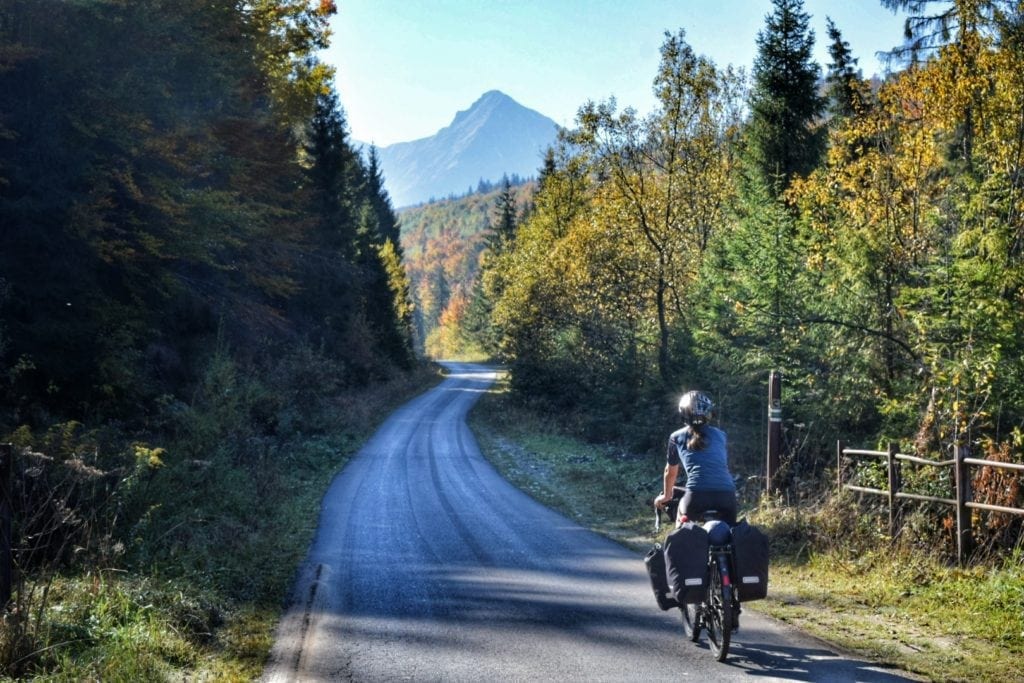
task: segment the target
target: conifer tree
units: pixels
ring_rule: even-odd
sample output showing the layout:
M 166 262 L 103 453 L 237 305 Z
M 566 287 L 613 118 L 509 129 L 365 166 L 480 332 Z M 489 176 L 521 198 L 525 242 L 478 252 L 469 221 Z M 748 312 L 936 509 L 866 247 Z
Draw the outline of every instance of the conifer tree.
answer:
M 305 149 L 309 162 L 307 173 L 311 197 L 311 208 L 316 213 L 320 238 L 331 244 L 338 254 L 347 259 L 352 258 L 354 233 L 352 226 L 354 222 L 352 203 L 359 188 L 360 172 L 357 158 L 348 143 L 344 115 L 335 92 L 331 90 L 318 96 L 314 115 L 310 124 Z
M 538 191 L 542 191 L 548 178 L 554 175 L 557 169 L 556 164 L 556 153 L 554 147 L 550 146 L 545 151 L 543 162 L 538 174 Z
M 749 131 L 749 154 L 764 183 L 778 197 L 796 176 L 807 176 L 818 164 L 823 150 L 823 136 L 816 124 L 824 109 L 824 101 L 816 92 L 821 69 L 812 60 L 815 36 L 809 25 L 810 16 L 803 10 L 803 0 L 773 0 L 774 11 L 766 17 L 766 26 L 757 36 L 758 51 L 753 70 L 754 85 L 751 95 L 751 119 Z
M 991 28 L 999 19 L 1010 18 L 1019 15 L 1018 3 L 1013 0 L 881 0 L 883 6 L 893 11 L 904 11 L 908 14 L 904 27 L 904 44 L 890 52 L 890 58 L 916 63 L 936 54 L 942 47 L 955 43 L 962 43 L 966 37 Z
M 371 148 L 369 159 L 363 169 L 363 201 L 357 234 L 356 263 L 360 267 L 363 284 L 363 314 L 377 337 L 379 348 L 389 360 L 403 367 L 410 367 L 413 355 L 411 319 L 410 284 L 401 265 L 402 253 L 399 243 L 400 232 L 398 219 L 391 207 L 391 200 L 386 190 L 375 149 Z
M 376 146 L 371 146 L 366 165 L 366 192 L 371 203 L 378 226 L 380 236 L 383 241 L 391 241 L 401 256 L 400 237 L 400 226 L 390 198 L 384 186 L 384 178 Z
M 827 30 L 830 41 L 829 52 L 832 61 L 828 66 L 828 72 L 826 77 L 829 114 L 837 121 L 856 115 L 865 105 L 865 95 L 863 91 L 860 71 L 857 67 L 858 59 L 854 57 L 848 42 L 844 40 L 840 30 L 831 19 L 827 17 Z
M 517 215 L 516 199 L 509 179 L 506 174 L 502 180 L 501 191 L 495 202 L 496 215 L 497 221 L 492 225 L 493 236 L 489 241 L 489 246 L 496 252 L 500 253 L 514 240 L 518 220 Z

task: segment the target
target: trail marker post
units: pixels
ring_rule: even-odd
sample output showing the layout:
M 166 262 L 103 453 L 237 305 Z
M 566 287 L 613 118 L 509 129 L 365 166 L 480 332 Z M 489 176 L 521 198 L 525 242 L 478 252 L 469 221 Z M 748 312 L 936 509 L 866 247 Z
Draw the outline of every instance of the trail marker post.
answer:
M 781 434 L 782 418 L 781 395 L 781 373 L 772 370 L 769 377 L 768 418 L 767 470 L 766 481 L 766 487 L 769 494 L 777 491 L 776 476 L 780 466 Z

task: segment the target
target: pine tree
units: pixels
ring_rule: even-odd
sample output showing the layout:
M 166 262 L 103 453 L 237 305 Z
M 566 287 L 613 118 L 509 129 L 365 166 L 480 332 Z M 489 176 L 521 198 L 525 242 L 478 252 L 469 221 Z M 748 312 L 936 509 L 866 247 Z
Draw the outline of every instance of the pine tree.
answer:
M 492 228 L 492 237 L 489 241 L 489 246 L 497 253 L 503 252 L 514 239 L 518 220 L 515 194 L 512 189 L 511 182 L 506 174 L 502 179 L 501 191 L 495 202 L 496 220 Z
M 391 207 L 391 200 L 384 186 L 384 181 L 375 148 L 371 148 L 369 158 L 363 169 L 363 200 L 356 240 L 356 262 L 360 269 L 363 284 L 362 301 L 363 313 L 378 341 L 378 348 L 388 360 L 404 368 L 410 367 L 413 356 L 412 312 L 409 281 L 401 265 L 400 230 L 398 219 Z
M 543 162 L 538 174 L 538 192 L 543 190 L 547 180 L 556 173 L 557 168 L 556 161 L 556 153 L 554 147 L 550 146 L 545 151 Z
M 766 185 L 777 196 L 787 189 L 794 177 L 808 175 L 818 164 L 824 148 L 824 137 L 815 124 L 824 111 L 824 100 L 816 93 L 821 69 L 812 60 L 815 36 L 809 25 L 810 16 L 803 10 L 803 0 L 773 0 L 774 11 L 766 17 L 766 25 L 757 38 L 758 53 L 754 65 L 754 85 L 751 95 L 751 119 L 748 136 L 750 158 Z
M 853 56 L 849 43 L 844 40 L 840 31 L 831 18 L 827 18 L 827 30 L 830 41 L 829 52 L 832 61 L 829 65 L 826 80 L 829 112 L 834 120 L 841 120 L 855 115 L 865 107 L 866 101 L 860 71 L 857 67 L 858 59 Z
M 354 234 L 353 229 L 354 220 L 352 203 L 359 188 L 360 174 L 357 157 L 349 145 L 344 116 L 336 94 L 332 91 L 318 95 L 314 115 L 309 127 L 305 149 L 309 162 L 307 174 L 311 196 L 311 208 L 316 215 L 319 238 L 326 243 L 331 245 L 338 255 L 348 260 L 352 259 Z
M 903 11 L 909 13 L 904 26 L 904 44 L 888 54 L 891 59 L 917 63 L 937 54 L 944 46 L 963 42 L 966 37 L 991 28 L 1001 19 L 1010 18 L 1019 15 L 1018 3 L 1012 0 L 881 0 L 883 6 L 893 11 Z
M 381 238 L 385 241 L 390 240 L 401 255 L 400 240 L 400 226 L 390 198 L 384 186 L 384 177 L 376 147 L 371 145 L 368 157 L 366 169 L 366 178 L 367 186 L 366 191 L 373 208 Z

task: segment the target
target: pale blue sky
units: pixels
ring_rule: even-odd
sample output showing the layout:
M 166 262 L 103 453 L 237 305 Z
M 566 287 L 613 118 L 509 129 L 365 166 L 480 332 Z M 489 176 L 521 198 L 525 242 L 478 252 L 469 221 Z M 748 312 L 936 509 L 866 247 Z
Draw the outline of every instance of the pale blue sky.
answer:
M 337 68 L 337 85 L 353 138 L 382 146 L 432 135 L 486 91 L 498 89 L 565 126 L 572 125 L 577 109 L 588 100 L 603 100 L 614 95 L 620 107 L 631 106 L 644 113 L 653 107 L 652 85 L 664 32 L 684 28 L 693 49 L 720 64 L 751 67 L 756 51 L 755 39 L 772 7 L 768 0 L 339 0 L 339 13 L 333 20 L 332 46 L 322 57 Z M 884 70 L 874 54 L 901 43 L 903 19 L 882 8 L 878 0 L 804 0 L 816 38 L 817 59 L 823 70 L 828 62 L 826 16 L 830 16 L 840 28 L 866 77 Z

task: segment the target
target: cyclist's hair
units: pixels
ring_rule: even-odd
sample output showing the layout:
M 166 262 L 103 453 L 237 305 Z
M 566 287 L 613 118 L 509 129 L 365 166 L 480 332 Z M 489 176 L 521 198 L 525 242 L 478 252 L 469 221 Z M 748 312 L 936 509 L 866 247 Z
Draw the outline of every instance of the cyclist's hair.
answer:
M 706 444 L 706 436 L 703 431 L 703 425 L 692 424 L 694 425 L 690 425 L 690 434 L 686 446 L 689 451 L 693 452 L 698 451 L 704 448 Z

